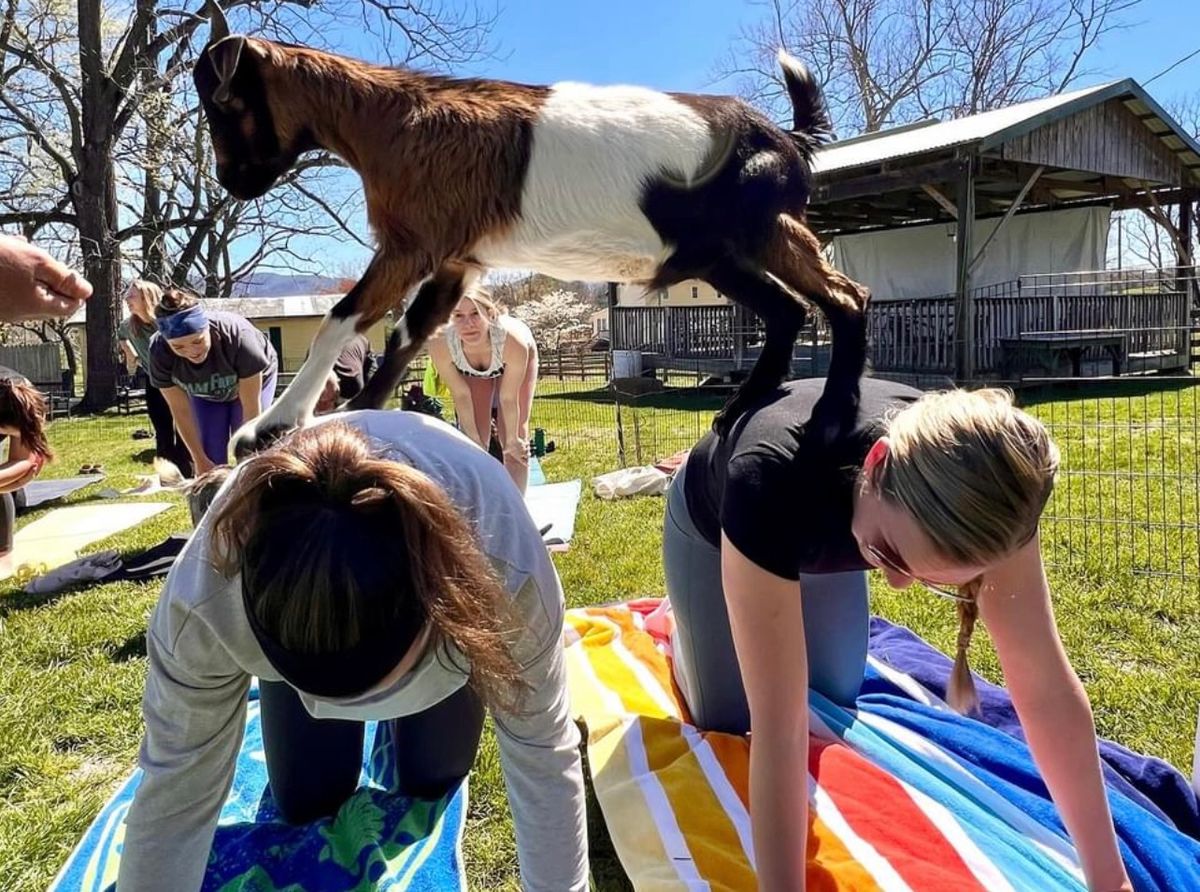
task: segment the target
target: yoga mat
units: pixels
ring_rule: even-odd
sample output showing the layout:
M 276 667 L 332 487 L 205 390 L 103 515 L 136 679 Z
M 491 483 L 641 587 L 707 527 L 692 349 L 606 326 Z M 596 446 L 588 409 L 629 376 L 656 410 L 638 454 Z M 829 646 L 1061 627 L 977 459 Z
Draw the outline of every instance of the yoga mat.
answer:
M 549 547 L 567 546 L 573 536 L 576 514 L 583 486 L 579 479 L 562 483 L 546 484 L 528 487 L 525 496 L 525 501 L 531 516 L 539 529 L 549 526 L 542 536 Z
M 0 562 L 0 579 L 6 578 L 23 566 L 50 569 L 74 559 L 80 549 L 138 524 L 172 506 L 165 503 L 123 503 L 117 504 L 85 505 L 57 508 L 19 530 L 15 535 L 13 551 L 4 562 Z
M 28 484 L 24 488 L 26 508 L 33 508 L 49 501 L 60 499 L 89 485 L 104 480 L 104 475 L 87 475 L 67 478 L 40 480 L 35 480 Z
M 412 799 L 385 791 L 396 781 L 390 723 L 368 723 L 360 788 L 333 817 L 300 826 L 287 825 L 278 816 L 268 788 L 256 683 L 251 689 L 247 710 L 247 722 L 231 791 L 222 810 L 202 890 L 233 892 L 346 892 L 366 889 L 417 892 L 459 892 L 466 889 L 461 847 L 467 802 L 466 783 L 439 801 Z M 124 834 L 124 819 L 142 775 L 139 768 L 126 780 L 98 814 L 50 887 L 50 892 L 111 892 L 115 886 Z
M 529 469 L 528 486 L 539 486 L 547 483 L 545 475 L 540 462 L 536 456 L 530 456 Z

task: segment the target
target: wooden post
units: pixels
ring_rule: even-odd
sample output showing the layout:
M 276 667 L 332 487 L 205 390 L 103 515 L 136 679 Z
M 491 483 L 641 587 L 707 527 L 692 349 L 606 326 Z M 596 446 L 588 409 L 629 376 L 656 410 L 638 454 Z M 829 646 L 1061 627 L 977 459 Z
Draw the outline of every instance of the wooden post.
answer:
M 1192 255 L 1193 217 L 1193 201 L 1196 196 L 1192 190 L 1186 188 L 1181 192 L 1179 207 L 1179 241 L 1177 247 L 1176 289 L 1184 294 L 1184 320 L 1188 328 L 1178 334 L 1176 342 L 1182 344 L 1182 350 L 1190 367 L 1195 347 L 1194 323 L 1195 303 L 1194 285 L 1196 278 L 1196 269 Z
M 972 232 L 975 219 L 975 198 L 974 159 L 965 159 L 958 178 L 956 244 L 956 257 L 955 370 L 958 381 L 963 384 L 974 377 L 975 330 L 975 310 L 971 290 Z
M 733 369 L 739 371 L 743 369 L 745 360 L 745 346 L 746 324 L 745 311 L 741 304 L 733 303 L 731 307 L 731 320 L 733 339 Z
M 1179 242 L 1177 249 L 1177 290 L 1185 291 L 1190 295 L 1189 281 L 1194 276 L 1194 272 L 1186 268 L 1193 266 L 1193 260 L 1191 256 L 1193 231 L 1193 203 L 1195 196 L 1191 190 L 1183 190 L 1179 207 Z

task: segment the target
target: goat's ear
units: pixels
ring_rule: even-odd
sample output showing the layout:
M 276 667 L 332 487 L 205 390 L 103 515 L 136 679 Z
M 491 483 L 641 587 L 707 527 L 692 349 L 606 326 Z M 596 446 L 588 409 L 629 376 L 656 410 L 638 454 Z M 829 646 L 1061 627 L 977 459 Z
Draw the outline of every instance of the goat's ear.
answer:
M 212 98 L 216 104 L 222 105 L 230 101 L 232 82 L 246 44 L 246 37 L 238 35 L 226 37 L 209 47 L 207 52 L 219 81 Z
M 207 0 L 205 10 L 210 20 L 210 31 L 209 44 L 215 44 L 231 34 L 226 16 L 215 0 Z

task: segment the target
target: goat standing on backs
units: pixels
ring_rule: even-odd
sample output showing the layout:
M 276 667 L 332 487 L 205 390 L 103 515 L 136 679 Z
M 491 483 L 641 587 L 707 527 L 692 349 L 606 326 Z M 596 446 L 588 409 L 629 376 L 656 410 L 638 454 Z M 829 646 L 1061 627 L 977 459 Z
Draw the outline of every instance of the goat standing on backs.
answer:
M 344 159 L 363 178 L 368 216 L 379 247 L 361 279 L 331 310 L 314 339 L 310 356 L 281 399 L 234 437 L 239 456 L 308 418 L 341 347 L 415 292 L 393 332 L 383 364 L 350 407 L 382 406 L 410 361 L 488 267 L 528 268 L 560 279 L 643 283 L 651 290 L 696 277 L 755 312 L 766 324 L 765 346 L 749 376 L 715 422 L 725 430 L 751 401 L 775 388 L 788 374 L 795 339 L 806 319 L 803 297 L 818 305 L 830 322 L 834 342 L 819 420 L 826 437 L 854 418 L 866 352 L 866 290 L 831 268 L 803 220 L 809 195 L 811 155 L 830 129 L 821 91 L 803 65 L 781 52 L 779 59 L 794 112 L 794 129 L 787 133 L 736 98 L 664 93 L 637 87 L 561 83 L 547 87 L 477 79 L 455 79 L 372 65 L 319 51 L 230 33 L 223 11 L 210 0 L 211 35 L 193 73 L 212 136 L 219 182 L 236 198 L 250 200 L 266 193 L 306 150 L 325 149 Z

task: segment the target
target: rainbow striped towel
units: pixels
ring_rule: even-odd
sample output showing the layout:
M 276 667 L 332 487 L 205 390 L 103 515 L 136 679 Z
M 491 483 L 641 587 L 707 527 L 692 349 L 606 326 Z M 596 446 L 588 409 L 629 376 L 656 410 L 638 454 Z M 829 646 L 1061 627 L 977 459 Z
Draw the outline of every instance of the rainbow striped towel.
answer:
M 809 884 L 809 890 L 988 890 L 1085 890 L 1077 860 L 1022 743 L 985 724 L 953 714 L 912 679 L 873 658 L 867 674 L 898 693 L 882 693 L 879 683 L 849 711 L 812 692 L 811 697 Z M 749 744 L 745 738 L 694 729 L 671 680 L 663 601 L 645 601 L 568 611 L 566 632 L 569 678 L 574 712 L 586 723 L 589 770 L 616 851 L 636 889 L 752 890 L 756 887 L 748 804 Z M 1200 844 L 1110 790 L 1122 850 L 1137 889 L 1200 890 Z

